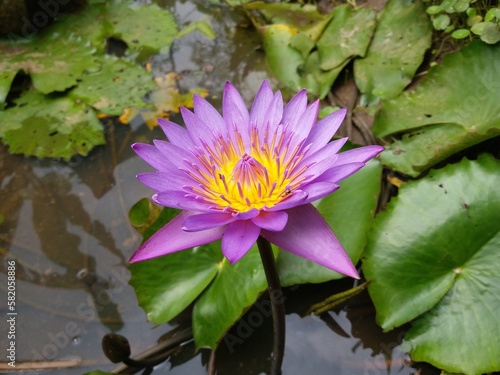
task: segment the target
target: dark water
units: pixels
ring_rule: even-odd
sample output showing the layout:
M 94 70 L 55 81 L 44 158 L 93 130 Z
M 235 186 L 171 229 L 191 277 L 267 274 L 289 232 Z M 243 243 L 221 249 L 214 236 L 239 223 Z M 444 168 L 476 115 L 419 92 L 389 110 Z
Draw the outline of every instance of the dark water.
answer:
M 172 329 L 177 323 L 156 327 L 147 322 L 146 315 L 138 305 L 134 290 L 128 285 L 129 273 L 126 262 L 142 238 L 128 223 L 128 210 L 138 200 L 152 193 L 133 177 L 149 168 L 130 150 L 130 144 L 163 137 L 158 129 L 151 131 L 139 120 L 126 127 L 104 119 L 108 143 L 84 158 L 77 157 L 69 163 L 50 160 L 39 160 L 8 154 L 5 147 L 0 146 L 0 212 L 6 219 L 0 226 L 0 301 L 2 320 L 0 334 L 0 371 L 8 369 L 5 353 L 8 346 L 7 315 L 7 259 L 16 261 L 16 351 L 17 373 L 29 374 L 44 364 L 54 368 L 35 372 L 42 375 L 54 373 L 79 374 L 95 369 L 110 370 L 116 367 L 103 354 L 100 341 L 106 333 L 115 332 L 129 339 L 134 356 L 155 345 L 160 337 Z M 310 305 L 342 288 L 349 287 L 348 281 L 317 286 L 303 286 L 287 292 L 287 339 L 283 373 L 287 375 L 312 374 L 394 374 L 435 373 L 429 368 L 411 364 L 399 347 L 405 329 L 383 335 L 374 322 L 374 310 L 366 295 L 362 295 L 341 311 L 321 317 L 300 317 Z M 203 17 L 211 21 L 218 36 L 213 42 L 196 33 L 175 42 L 170 56 L 159 56 L 153 60 L 153 69 L 156 73 L 175 71 L 181 75 L 180 88 L 185 89 L 199 86 L 209 89 L 212 101 L 218 104 L 224 81 L 232 80 L 249 103 L 263 80 L 269 76 L 255 31 L 237 26 L 242 19 L 222 7 L 180 2 L 171 8 L 182 26 Z M 272 324 L 267 313 L 252 314 L 252 309 L 230 333 L 235 339 L 223 342 L 217 356 L 218 374 L 261 374 L 268 372 L 272 342 Z M 209 352 L 194 353 L 193 344 L 188 342 L 175 356 L 155 369 L 154 373 L 205 375 Z

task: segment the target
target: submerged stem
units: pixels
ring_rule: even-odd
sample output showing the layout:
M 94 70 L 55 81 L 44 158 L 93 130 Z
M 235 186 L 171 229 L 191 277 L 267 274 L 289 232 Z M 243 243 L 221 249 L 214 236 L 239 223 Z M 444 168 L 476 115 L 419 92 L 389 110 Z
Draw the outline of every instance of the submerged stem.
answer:
M 270 243 L 264 238 L 259 236 L 257 243 L 265 272 L 268 285 L 268 290 L 270 297 L 272 307 L 274 340 L 273 353 L 273 358 L 271 370 L 271 375 L 281 375 L 281 369 L 284 355 L 285 341 L 285 314 L 283 294 L 272 248 Z

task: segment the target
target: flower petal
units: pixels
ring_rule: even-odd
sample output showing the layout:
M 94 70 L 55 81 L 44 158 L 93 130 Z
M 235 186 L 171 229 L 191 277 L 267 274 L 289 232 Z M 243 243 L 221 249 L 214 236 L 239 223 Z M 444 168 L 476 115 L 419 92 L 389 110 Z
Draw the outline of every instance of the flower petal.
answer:
M 182 224 L 182 230 L 189 232 L 195 232 L 214 228 L 231 223 L 237 219 L 233 217 L 230 213 L 205 213 L 201 214 L 193 215 L 187 217 Z
M 218 111 L 205 99 L 198 95 L 194 95 L 194 112 L 196 116 L 200 119 L 216 134 L 220 135 L 227 136 L 227 129 L 224 120 Z
M 207 143 L 214 138 L 214 133 L 210 127 L 201 119 L 196 115 L 185 107 L 181 107 L 180 110 L 183 119 L 187 129 L 194 143 L 199 146 L 203 146 L 202 140 Z
M 169 142 L 154 139 L 153 142 L 155 146 L 163 155 L 163 156 L 178 168 L 185 167 L 185 164 L 184 160 L 190 160 L 195 157 L 188 151 L 182 147 Z
M 178 173 L 167 172 L 163 172 L 141 173 L 136 176 L 142 183 L 157 192 L 165 191 L 170 190 L 174 190 L 180 186 L 194 183 L 191 179 L 182 172 L 178 171 Z
M 274 206 L 266 209 L 266 211 L 271 212 L 284 210 L 288 209 L 292 207 L 298 206 L 304 203 L 307 198 L 308 194 L 305 192 L 301 190 L 295 190 L 294 192 L 285 199 Z
M 270 104 L 264 117 L 264 122 L 262 126 L 259 130 L 260 140 L 262 144 L 264 138 L 266 134 L 266 127 L 268 134 L 273 134 L 278 126 L 281 125 L 282 115 L 283 117 L 283 101 L 282 97 L 281 92 L 278 91 L 274 96 L 272 101 Z
M 262 127 L 263 124 L 266 119 L 265 116 L 270 105 L 274 95 L 270 85 L 268 81 L 264 80 L 256 95 L 251 108 L 250 115 L 250 124 L 258 128 Z
M 359 278 L 356 269 L 347 255 L 331 229 L 321 215 L 312 204 L 306 204 L 287 211 L 288 215 L 288 222 L 283 231 L 277 232 L 262 230 L 261 235 L 268 240 L 281 248 L 294 254 L 310 260 L 323 266 L 351 277 Z
M 178 251 L 206 244 L 220 239 L 224 233 L 225 227 L 223 226 L 212 229 L 197 232 L 187 233 L 181 229 L 183 223 L 187 217 L 197 214 L 196 212 L 183 211 L 159 230 L 136 250 L 129 261 L 132 263 L 149 259 L 172 253 Z
M 204 201 L 201 199 L 197 199 L 184 191 L 178 190 L 170 190 L 156 193 L 152 196 L 152 200 L 158 204 L 163 206 L 170 207 L 178 209 L 190 210 L 194 211 L 207 212 L 213 212 L 212 204 Z
M 227 128 L 230 134 L 236 129 L 240 134 L 246 146 L 249 142 L 249 113 L 245 103 L 237 89 L 229 82 L 226 83 L 223 95 L 222 107 L 223 117 L 226 123 Z M 233 137 L 233 143 L 235 140 Z
M 171 121 L 160 118 L 157 121 L 160 126 L 170 142 L 175 145 L 186 148 L 194 148 L 194 144 L 187 130 L 186 129 Z
M 250 220 L 240 220 L 229 224 L 223 236 L 221 245 L 224 256 L 232 263 L 237 261 L 246 254 L 256 241 L 262 229 L 251 222 Z
M 384 146 L 374 145 L 369 145 L 371 146 L 366 146 L 353 149 L 338 154 L 338 159 L 336 164 L 344 164 L 358 162 L 366 162 L 377 155 L 384 150 Z
M 247 220 L 257 216 L 260 212 L 258 209 L 254 208 L 251 209 L 245 212 L 241 212 L 233 213 L 232 215 L 238 220 Z
M 317 182 L 322 182 L 320 181 L 327 182 L 336 183 L 350 176 L 363 167 L 366 164 L 362 162 L 358 162 L 356 163 L 352 163 L 337 165 L 331 168 L 325 172 L 314 181 Z
M 171 164 L 165 156 L 155 147 L 151 145 L 142 143 L 134 143 L 131 147 L 137 154 L 142 159 L 150 165 L 157 170 L 165 170 L 167 164 Z
M 319 121 L 313 126 L 305 144 L 313 144 L 309 152 L 314 152 L 325 146 L 331 139 L 342 123 L 345 117 L 347 110 L 345 109 L 341 109 L 332 113 Z
M 292 131 L 295 131 L 300 123 L 299 120 L 302 115 L 306 109 L 307 105 L 307 97 L 306 90 L 302 89 L 288 102 L 283 111 L 283 115 L 282 124 L 289 127 Z
M 298 144 L 307 138 L 312 128 L 316 121 L 318 115 L 319 107 L 320 102 L 317 100 L 309 105 L 300 117 L 298 121 L 299 125 L 293 129 L 294 136 L 290 143 L 289 150 L 290 154 Z
M 288 220 L 288 214 L 284 211 L 277 211 L 273 212 L 267 211 L 261 211 L 259 215 L 251 219 L 252 222 L 259 227 L 271 231 L 281 231 L 285 226 Z
M 314 182 L 300 189 L 308 193 L 308 197 L 303 204 L 313 202 L 326 196 L 337 190 L 340 186 L 334 183 L 328 182 Z

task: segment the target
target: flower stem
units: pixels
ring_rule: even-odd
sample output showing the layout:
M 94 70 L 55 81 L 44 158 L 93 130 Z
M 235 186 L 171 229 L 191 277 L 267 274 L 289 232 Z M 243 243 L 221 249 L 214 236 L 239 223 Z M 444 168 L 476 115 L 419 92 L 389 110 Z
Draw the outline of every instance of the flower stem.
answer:
M 283 294 L 273 252 L 271 245 L 267 240 L 260 236 L 258 237 L 257 243 L 265 272 L 268 285 L 268 290 L 270 297 L 272 307 L 274 340 L 273 355 L 273 360 L 271 370 L 271 375 L 281 375 L 281 369 L 284 355 L 285 341 L 285 314 Z

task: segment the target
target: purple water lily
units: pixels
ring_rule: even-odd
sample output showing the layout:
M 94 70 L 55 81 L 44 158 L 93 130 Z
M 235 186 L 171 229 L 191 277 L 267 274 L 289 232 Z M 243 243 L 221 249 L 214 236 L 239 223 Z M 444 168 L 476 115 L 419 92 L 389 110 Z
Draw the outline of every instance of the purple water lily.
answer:
M 319 100 L 308 105 L 305 89 L 295 95 L 284 108 L 280 91 L 273 93 L 268 81 L 263 81 L 249 112 L 239 93 L 231 83 L 226 84 L 223 96 L 222 115 L 202 97 L 194 96 L 194 113 L 185 108 L 180 109 L 186 128 L 162 119 L 158 120 L 169 141 L 154 140 L 154 146 L 137 142 L 132 146 L 137 154 L 158 171 L 137 175 L 140 181 L 157 192 L 152 199 L 160 205 L 184 210 L 139 247 L 130 260 L 136 262 L 205 244 L 222 238 L 221 245 L 224 256 L 232 263 L 243 257 L 256 241 L 259 235 L 285 250 L 351 277 L 358 277 L 357 271 L 329 226 L 311 203 L 333 192 L 339 187 L 338 182 L 359 170 L 365 163 L 383 150 L 382 146 L 367 146 L 338 153 L 348 138 L 329 142 L 344 119 L 347 110 L 339 110 L 317 122 Z

